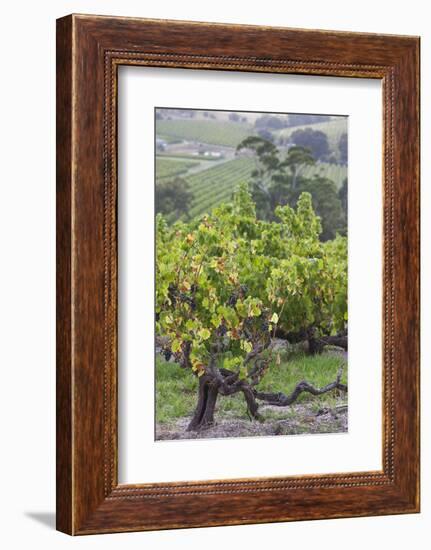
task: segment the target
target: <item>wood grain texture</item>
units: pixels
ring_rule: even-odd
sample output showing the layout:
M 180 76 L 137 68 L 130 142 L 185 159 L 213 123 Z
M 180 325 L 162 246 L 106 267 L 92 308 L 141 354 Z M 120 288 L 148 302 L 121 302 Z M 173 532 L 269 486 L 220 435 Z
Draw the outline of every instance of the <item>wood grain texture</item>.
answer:
M 58 21 L 57 60 L 57 257 L 57 529 L 72 534 L 155 529 L 417 512 L 419 508 L 419 78 L 419 38 L 247 26 L 72 15 Z M 384 195 L 383 338 L 383 471 L 289 477 L 133 485 L 118 485 L 117 468 L 117 136 L 117 67 L 122 64 L 147 66 L 295 74 L 309 74 L 381 79 L 383 83 L 384 122 L 383 191 Z
M 56 174 L 56 209 L 57 213 L 56 226 L 56 252 L 57 270 L 56 293 L 56 340 L 57 344 L 56 411 L 56 435 L 57 439 L 56 456 L 57 469 L 56 484 L 57 529 L 67 532 L 72 532 L 72 504 L 73 500 L 72 489 L 72 402 L 72 327 L 71 323 L 72 313 L 71 265 L 72 259 L 71 241 L 72 227 L 71 181 L 72 153 L 71 107 L 72 103 L 72 42 L 71 27 L 67 20 L 59 20 L 57 30 L 57 86 L 56 90 L 57 110 L 57 120 L 56 143 L 57 151 Z

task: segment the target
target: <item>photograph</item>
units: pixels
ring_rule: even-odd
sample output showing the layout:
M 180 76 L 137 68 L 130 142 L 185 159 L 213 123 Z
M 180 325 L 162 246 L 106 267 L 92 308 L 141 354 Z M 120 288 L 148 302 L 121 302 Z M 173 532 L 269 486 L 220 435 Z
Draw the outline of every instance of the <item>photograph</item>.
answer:
M 424 1 L 300 2 L 164 1 L 110 0 L 58 0 L 54 2 L 8 2 L 3 5 L 2 165 L 1 260 L 2 426 L 0 536 L 4 550 L 72 550 L 182 550 L 266 550 L 283 544 L 296 550 L 422 550 L 430 545 L 431 499 L 431 399 L 426 398 L 431 379 L 431 330 L 431 184 L 431 165 L 425 153 L 431 150 L 431 33 L 429 5 Z
M 162 106 L 154 108 L 155 201 L 155 441 L 172 440 L 348 433 L 348 116 L 342 114 L 233 111 Z

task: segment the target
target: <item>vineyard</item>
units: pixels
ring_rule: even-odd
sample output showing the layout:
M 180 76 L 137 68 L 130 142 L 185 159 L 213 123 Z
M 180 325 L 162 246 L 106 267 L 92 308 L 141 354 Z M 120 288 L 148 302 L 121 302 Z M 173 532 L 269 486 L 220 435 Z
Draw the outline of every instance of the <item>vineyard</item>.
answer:
M 236 147 L 244 138 L 253 133 L 252 125 L 241 123 L 231 123 L 227 121 L 209 120 L 158 120 L 156 123 L 156 132 L 158 136 L 173 138 L 223 146 Z
M 159 425 L 173 416 L 184 414 L 184 406 L 188 407 L 182 431 L 201 434 L 214 425 L 217 399 L 236 396 L 232 404 L 234 410 L 239 398 L 247 419 L 265 422 L 278 410 L 277 423 L 258 435 L 288 433 L 289 416 L 310 399 L 320 407 L 329 403 L 326 398 L 338 399 L 337 405 L 346 409 L 346 362 L 343 354 L 332 355 L 322 354 L 325 345 L 342 345 L 347 324 L 347 238 L 338 236 L 332 241 L 322 242 L 319 238 L 322 228 L 319 218 L 315 215 L 310 193 L 302 193 L 295 209 L 287 205 L 275 208 L 277 221 L 266 221 L 256 218 L 256 207 L 245 183 L 241 183 L 229 202 L 225 202 L 200 218 L 170 226 L 159 213 L 156 224 L 156 342 L 165 362 L 158 361 L 157 375 L 157 438 L 178 438 L 178 432 L 165 434 Z M 195 403 L 194 413 L 184 402 L 177 401 L 182 393 L 180 377 L 174 375 L 169 379 L 170 368 L 174 371 L 180 366 L 194 379 Z M 308 353 L 320 355 L 310 362 L 286 356 L 287 342 L 308 342 Z M 310 416 L 310 408 L 302 411 L 313 424 L 306 432 L 345 431 L 347 423 L 319 426 L 320 409 Z M 244 435 L 249 432 L 234 428 L 234 432 L 217 433 L 211 436 Z M 275 344 L 277 335 L 282 338 L 284 350 Z M 159 385 L 166 376 L 168 382 L 164 389 Z M 182 387 L 187 392 L 194 391 L 189 387 Z M 236 159 L 245 165 L 246 159 Z M 179 385 L 171 386 L 175 379 Z
M 202 113 L 191 117 L 175 111 L 168 116 L 164 111 L 156 122 L 156 131 L 159 142 L 156 158 L 156 304 L 155 308 L 156 350 L 156 439 L 173 439 L 347 432 L 347 221 L 347 166 L 321 161 L 347 158 L 344 149 L 338 147 L 340 137 L 346 130 L 346 118 L 277 130 L 260 128 L 269 122 L 264 120 L 256 127 L 240 115 L 225 117 Z M 304 127 L 323 131 L 329 139 L 310 133 L 325 147 L 299 142 L 294 148 L 285 138 Z
M 189 169 L 198 165 L 199 162 L 168 159 L 163 159 L 158 157 L 156 160 L 156 177 L 157 181 L 175 177 L 186 173 Z
M 255 168 L 255 163 L 253 159 L 246 157 L 241 157 L 218 165 L 191 175 L 186 177 L 193 195 L 193 200 L 189 212 L 192 217 L 199 216 L 224 201 L 229 201 L 238 184 L 242 182 L 250 182 L 252 173 Z M 336 184 L 337 188 L 341 187 L 344 180 L 347 176 L 347 167 L 343 166 L 326 163 L 321 163 L 314 166 L 307 166 L 302 173 L 303 177 L 310 178 L 317 175 L 331 179 Z
M 347 177 L 347 166 L 343 165 L 326 163 L 319 163 L 313 166 L 308 166 L 303 169 L 301 173 L 301 176 L 308 179 L 314 176 L 318 176 L 322 177 L 327 178 L 334 182 L 338 190 L 341 187 L 344 181 Z
M 169 135 L 157 134 L 157 137 L 164 140 L 166 143 L 170 144 L 179 143 L 181 140 L 181 138 L 176 137 Z
M 199 216 L 224 201 L 229 201 L 232 195 L 239 183 L 249 181 L 254 167 L 254 163 L 252 159 L 246 158 L 238 158 L 197 173 L 186 178 L 190 186 L 190 189 L 193 195 L 193 201 L 189 212 L 192 217 Z

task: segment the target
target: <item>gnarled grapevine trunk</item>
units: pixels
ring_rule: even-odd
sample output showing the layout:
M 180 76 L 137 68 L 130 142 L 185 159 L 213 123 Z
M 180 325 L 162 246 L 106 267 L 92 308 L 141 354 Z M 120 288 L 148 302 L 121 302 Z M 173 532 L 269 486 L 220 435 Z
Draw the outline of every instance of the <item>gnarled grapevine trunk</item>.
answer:
M 347 333 L 343 333 L 333 336 L 323 336 L 317 337 L 312 329 L 306 329 L 296 332 L 287 332 L 278 327 L 274 335 L 278 338 L 285 340 L 291 344 L 297 344 L 303 342 L 307 342 L 308 346 L 308 352 L 313 355 L 322 353 L 324 346 L 329 345 L 336 346 L 342 348 L 346 351 L 348 350 L 348 340 Z
M 191 421 L 188 426 L 187 431 L 198 431 L 210 426 L 214 423 L 214 413 L 218 395 L 219 393 L 219 383 L 216 378 L 208 375 L 203 375 L 199 379 L 198 402 Z
M 340 368 L 334 381 L 321 388 L 316 388 L 305 380 L 299 382 L 291 393 L 287 395 L 281 392 L 274 393 L 258 391 L 252 384 L 238 378 L 237 374 L 225 369 L 220 369 L 217 376 L 210 374 L 205 374 L 199 378 L 198 402 L 192 418 L 186 431 L 200 431 L 213 425 L 215 408 L 218 396 L 230 396 L 239 392 L 243 393 L 250 419 L 263 420 L 258 411 L 258 400 L 271 405 L 281 407 L 289 406 L 296 401 L 300 394 L 304 392 L 317 396 L 336 389 L 347 393 L 347 386 L 341 383 L 342 368 Z

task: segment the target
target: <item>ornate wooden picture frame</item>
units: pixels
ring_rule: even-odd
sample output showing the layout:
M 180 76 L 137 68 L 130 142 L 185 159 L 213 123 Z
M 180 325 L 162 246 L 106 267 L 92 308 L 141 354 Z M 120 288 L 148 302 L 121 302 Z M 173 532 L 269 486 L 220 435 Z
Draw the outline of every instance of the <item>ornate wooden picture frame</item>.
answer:
M 72 15 L 57 20 L 57 529 L 69 534 L 83 534 L 390 514 L 419 512 L 419 38 L 415 37 L 108 17 Z M 328 76 L 381 79 L 383 90 L 383 227 L 383 410 L 382 471 L 251 479 L 130 485 L 118 484 L 117 333 L 117 69 L 121 65 Z

